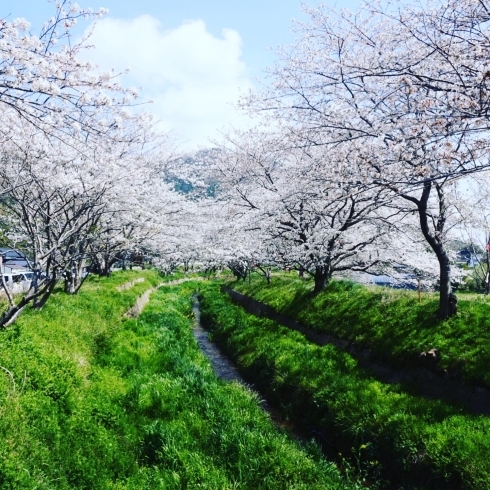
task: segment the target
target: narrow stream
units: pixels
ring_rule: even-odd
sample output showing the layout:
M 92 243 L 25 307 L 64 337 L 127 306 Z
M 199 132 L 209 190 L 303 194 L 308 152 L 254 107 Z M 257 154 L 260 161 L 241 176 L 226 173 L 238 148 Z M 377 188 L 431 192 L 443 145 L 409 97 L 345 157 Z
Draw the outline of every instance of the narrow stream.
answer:
M 193 334 L 201 350 L 210 361 L 217 377 L 227 381 L 236 381 L 244 385 L 248 385 L 239 373 L 236 367 L 220 350 L 214 343 L 209 340 L 209 334 L 202 326 L 200 318 L 201 314 L 199 306 L 199 301 L 197 295 L 193 295 L 193 312 L 195 316 L 195 323 L 193 331 Z
M 313 434 L 309 434 L 284 417 L 282 413 L 265 400 L 262 394 L 256 390 L 254 386 L 250 384 L 241 376 L 233 362 L 209 339 L 209 334 L 202 326 L 200 317 L 201 315 L 197 293 L 193 297 L 193 312 L 195 316 L 195 322 L 193 330 L 193 334 L 201 350 L 210 361 L 217 377 L 229 382 L 235 381 L 241 384 L 257 394 L 258 394 L 261 408 L 268 413 L 271 419 L 276 426 L 286 430 L 296 439 L 303 441 L 308 441 L 315 437 Z
M 195 321 L 193 332 L 195 338 L 201 350 L 210 361 L 217 377 L 230 382 L 235 381 L 241 384 L 257 394 L 260 401 L 260 406 L 269 416 L 276 427 L 285 431 L 296 440 L 300 442 L 308 442 L 314 439 L 320 448 L 327 460 L 337 462 L 341 468 L 342 473 L 345 462 L 339 452 L 340 449 L 344 450 L 345 448 L 337 447 L 335 443 L 321 431 L 311 428 L 305 428 L 300 426 L 285 416 L 280 410 L 264 399 L 264 396 L 255 388 L 253 384 L 248 383 L 240 374 L 236 366 L 209 338 L 209 333 L 202 327 L 201 320 L 201 315 L 197 293 L 193 297 L 193 312 L 195 316 Z M 363 487 L 370 487 L 373 483 L 366 477 L 362 484 Z

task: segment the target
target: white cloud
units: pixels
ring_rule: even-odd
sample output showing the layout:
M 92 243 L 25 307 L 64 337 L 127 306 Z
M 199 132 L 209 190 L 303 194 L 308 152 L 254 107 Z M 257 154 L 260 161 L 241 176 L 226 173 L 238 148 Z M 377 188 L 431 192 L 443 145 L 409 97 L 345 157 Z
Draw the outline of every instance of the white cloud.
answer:
M 207 138 L 217 136 L 217 130 L 231 124 L 238 126 L 248 125 L 245 117 L 237 113 L 231 106 L 252 84 L 247 77 L 246 64 L 241 60 L 242 43 L 239 33 L 231 29 L 223 29 L 220 39 L 207 32 L 205 23 L 201 20 L 187 21 L 175 29 L 163 30 L 158 20 L 148 15 L 144 15 L 131 20 L 106 18 L 98 22 L 89 42 L 97 47 L 88 54 L 90 60 L 104 70 L 115 68 L 118 72 L 130 68 L 130 75 L 124 75 L 123 83 L 143 88 L 140 95 L 155 102 L 147 108 L 161 120 L 164 130 L 174 130 L 177 136 L 193 145 L 205 143 Z

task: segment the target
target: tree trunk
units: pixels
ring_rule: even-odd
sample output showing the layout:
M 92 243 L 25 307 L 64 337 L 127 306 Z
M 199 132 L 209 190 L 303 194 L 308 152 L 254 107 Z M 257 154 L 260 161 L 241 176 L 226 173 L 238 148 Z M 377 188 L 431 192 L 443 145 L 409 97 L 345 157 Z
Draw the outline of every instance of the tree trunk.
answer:
M 269 267 L 262 267 L 259 265 L 256 266 L 256 267 L 259 272 L 257 272 L 261 275 L 263 275 L 266 280 L 268 285 L 270 285 L 271 281 L 271 268 Z
M 74 293 L 75 287 L 75 273 L 71 271 L 65 273 L 64 286 L 64 292 L 70 294 L 76 294 Z
M 8 310 L 4 312 L 0 318 L 0 328 L 5 328 L 12 324 L 18 317 L 29 303 L 33 302 L 32 307 L 40 309 L 43 307 L 54 289 L 58 279 L 52 279 L 43 292 L 38 289 L 31 294 L 27 293 L 18 303 L 11 306 Z
M 11 325 L 17 318 L 21 314 L 28 302 L 21 301 L 19 304 L 12 306 L 4 313 L 0 319 L 0 328 L 5 328 Z
M 41 310 L 44 306 L 52 293 L 58 281 L 58 279 L 55 275 L 50 281 L 41 296 L 36 297 L 32 306 L 32 308 L 38 309 Z
M 328 267 L 324 266 L 316 266 L 314 276 L 314 289 L 313 294 L 317 294 L 325 289 L 329 282 L 330 278 L 330 271 Z
M 268 268 L 266 270 L 266 276 L 265 274 L 266 280 L 268 285 L 270 285 L 271 281 L 271 270 L 272 269 Z
M 490 291 L 490 258 L 489 249 L 488 251 L 490 240 L 490 235 L 487 240 L 486 249 L 486 270 L 484 280 L 484 295 L 488 295 Z
M 29 290 L 20 300 L 17 304 L 12 304 L 0 317 L 0 328 L 4 328 L 10 325 L 15 321 L 28 304 L 32 303 L 32 308 L 42 309 L 52 293 L 58 281 L 58 272 L 51 271 L 50 279 L 41 279 L 41 272 L 38 270 L 33 270 L 34 277 Z M 45 269 L 49 270 L 49 266 Z
M 87 275 L 83 276 L 83 271 L 85 264 L 85 260 L 80 260 L 75 262 L 74 266 L 71 271 L 66 272 L 64 284 L 64 291 L 69 294 L 77 294 L 81 287 Z
M 111 273 L 112 266 L 118 261 L 117 257 L 115 257 L 105 256 L 100 263 L 100 270 L 99 275 L 103 277 L 110 277 Z M 132 271 L 132 266 L 131 269 Z
M 452 292 L 451 283 L 450 266 L 449 259 L 444 251 L 437 255 L 440 268 L 440 281 L 439 304 L 439 308 L 438 317 L 441 319 L 447 319 L 456 313 L 454 301 L 455 301 L 455 296 Z
M 429 181 L 424 184 L 422 195 L 417 204 L 421 229 L 422 233 L 436 255 L 439 263 L 440 277 L 439 305 L 438 316 L 439 319 L 446 319 L 457 313 L 457 299 L 451 288 L 451 270 L 449 257 L 445 249 L 442 239 L 446 217 L 446 209 L 443 189 L 441 184 L 436 184 L 436 188 L 439 201 L 439 214 L 436 225 L 436 229 L 434 235 L 430 232 L 427 206 L 432 188 L 432 182 Z

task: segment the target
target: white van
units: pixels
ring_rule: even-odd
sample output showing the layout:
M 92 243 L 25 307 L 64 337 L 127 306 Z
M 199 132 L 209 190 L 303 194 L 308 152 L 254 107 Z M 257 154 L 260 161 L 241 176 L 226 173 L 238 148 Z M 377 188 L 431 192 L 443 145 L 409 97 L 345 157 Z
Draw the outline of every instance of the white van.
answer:
M 28 291 L 30 287 L 34 274 L 33 272 L 11 270 L 13 271 L 4 273 L 5 282 L 8 288 L 14 293 L 19 293 Z

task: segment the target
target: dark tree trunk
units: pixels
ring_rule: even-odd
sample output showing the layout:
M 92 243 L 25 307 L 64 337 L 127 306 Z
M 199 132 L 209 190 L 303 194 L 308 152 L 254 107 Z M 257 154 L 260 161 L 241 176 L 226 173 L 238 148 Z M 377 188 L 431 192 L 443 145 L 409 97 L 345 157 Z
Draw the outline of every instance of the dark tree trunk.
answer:
M 325 266 L 316 266 L 314 276 L 314 294 L 317 294 L 325 289 L 329 282 L 331 274 L 329 268 Z
M 7 327 L 13 323 L 22 312 L 29 302 L 30 301 L 25 299 L 27 298 L 23 298 L 19 303 L 15 305 L 10 307 L 7 311 L 3 313 L 2 317 L 0 319 L 0 327 L 3 328 Z
M 417 203 L 421 228 L 422 233 L 436 255 L 439 263 L 440 277 L 439 305 L 438 316 L 441 319 L 446 319 L 457 313 L 457 299 L 451 288 L 451 270 L 449 257 L 445 249 L 442 239 L 446 217 L 446 209 L 442 184 L 435 185 L 438 194 L 439 204 L 439 216 L 436 225 L 436 229 L 434 234 L 430 233 L 427 208 L 428 202 L 432 188 L 433 183 L 429 181 L 424 184 L 422 195 L 420 199 Z
M 58 279 L 55 275 L 50 281 L 44 291 L 40 296 L 36 297 L 34 301 L 32 306 L 33 308 L 41 310 L 44 306 L 51 295 L 58 281 Z
M 85 261 L 82 260 L 77 262 L 74 267 L 71 271 L 66 272 L 64 283 L 64 291 L 69 294 L 77 294 L 84 282 L 87 276 L 83 274 L 84 265 Z
M 109 277 L 111 273 L 112 266 L 117 262 L 118 258 L 119 257 L 115 257 L 108 255 L 97 259 L 97 264 L 96 268 L 91 267 L 91 271 L 97 274 L 102 277 Z M 123 270 L 127 270 L 124 267 Z M 123 261 L 123 266 L 125 263 Z
M 64 292 L 70 294 L 75 294 L 75 273 L 70 271 L 71 272 L 66 272 L 64 282 Z
M 258 271 L 259 275 L 263 275 L 266 280 L 268 285 L 270 285 L 271 281 L 271 268 L 269 267 L 263 267 L 259 265 L 257 265 L 256 268 Z
M 244 265 L 238 262 L 232 262 L 228 264 L 228 266 L 239 283 L 240 279 L 241 279 L 245 282 L 247 278 L 248 272 L 248 268 Z
M 106 260 L 105 262 L 104 260 L 104 266 L 102 269 L 102 273 L 101 275 L 105 277 L 109 277 L 111 273 L 111 270 L 112 264 Z
M 441 251 L 437 256 L 439 261 L 440 273 L 439 311 L 437 316 L 441 319 L 446 319 L 452 316 L 456 313 L 456 307 L 455 300 L 456 296 L 452 292 L 451 281 L 450 266 L 449 259 L 445 251 Z
M 11 306 L 8 310 L 4 312 L 0 318 L 0 328 L 5 328 L 12 324 L 18 317 L 29 303 L 33 302 L 32 306 L 33 308 L 42 309 L 52 293 L 57 282 L 57 278 L 54 278 L 41 289 L 38 289 L 32 293 L 32 289 L 16 304 Z

